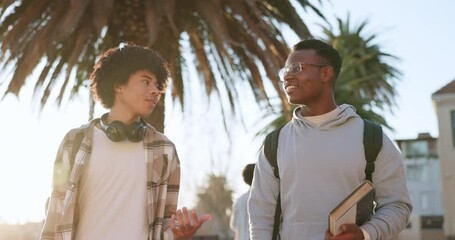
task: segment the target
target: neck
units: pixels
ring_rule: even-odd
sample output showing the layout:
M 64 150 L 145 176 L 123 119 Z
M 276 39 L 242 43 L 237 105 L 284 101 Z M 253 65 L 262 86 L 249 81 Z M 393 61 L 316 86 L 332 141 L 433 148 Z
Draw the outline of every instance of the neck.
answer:
M 336 108 L 338 107 L 335 102 L 332 102 L 332 103 L 324 105 L 317 106 L 313 105 L 302 105 L 303 112 L 305 116 L 317 116 L 325 114 L 332 111 Z
M 324 91 L 324 92 L 321 97 L 316 100 L 317 101 L 312 101 L 307 104 L 301 107 L 305 110 L 303 112 L 305 116 L 315 116 L 322 115 L 331 111 L 338 107 L 335 101 L 334 96 L 332 91 Z
M 113 121 L 119 121 L 125 124 L 125 125 L 129 125 L 134 122 L 136 122 L 140 120 L 140 116 L 136 115 L 134 115 L 119 111 L 114 110 L 116 109 L 111 109 L 111 110 L 108 114 L 106 120 L 107 123 L 109 123 Z

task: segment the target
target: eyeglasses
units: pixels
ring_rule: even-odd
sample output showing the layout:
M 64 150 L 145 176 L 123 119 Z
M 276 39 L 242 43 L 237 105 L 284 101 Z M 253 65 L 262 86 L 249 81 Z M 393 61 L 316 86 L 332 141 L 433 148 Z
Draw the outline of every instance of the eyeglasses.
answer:
M 281 81 L 284 81 L 284 77 L 289 73 L 293 75 L 295 75 L 299 73 L 303 70 L 301 65 L 317 67 L 319 68 L 326 67 L 329 65 L 316 64 L 312 63 L 300 62 L 293 62 L 295 63 L 291 63 L 290 65 L 279 70 L 279 77 Z

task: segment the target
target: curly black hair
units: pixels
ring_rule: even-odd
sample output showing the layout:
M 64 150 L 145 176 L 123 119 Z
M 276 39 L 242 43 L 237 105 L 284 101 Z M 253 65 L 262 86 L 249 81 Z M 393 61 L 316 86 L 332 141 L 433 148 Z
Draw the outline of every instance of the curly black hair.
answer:
M 157 52 L 149 48 L 140 46 L 130 43 L 124 43 L 118 47 L 109 49 L 102 54 L 94 67 L 93 71 L 90 76 L 90 87 L 95 99 L 99 100 L 100 102 L 105 108 L 109 109 L 114 105 L 115 96 L 114 87 L 117 85 L 127 84 L 129 77 L 138 71 L 145 70 L 149 71 L 157 76 L 157 86 L 160 91 L 164 91 L 166 87 L 168 79 L 170 75 L 169 71 L 168 64 Z

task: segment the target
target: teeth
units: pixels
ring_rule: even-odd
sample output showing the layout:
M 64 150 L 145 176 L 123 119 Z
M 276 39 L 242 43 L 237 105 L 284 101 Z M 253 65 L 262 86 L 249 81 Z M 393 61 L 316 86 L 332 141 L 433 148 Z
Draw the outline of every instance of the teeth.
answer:
M 288 91 L 298 88 L 295 86 L 288 86 L 284 89 L 286 89 L 286 91 Z

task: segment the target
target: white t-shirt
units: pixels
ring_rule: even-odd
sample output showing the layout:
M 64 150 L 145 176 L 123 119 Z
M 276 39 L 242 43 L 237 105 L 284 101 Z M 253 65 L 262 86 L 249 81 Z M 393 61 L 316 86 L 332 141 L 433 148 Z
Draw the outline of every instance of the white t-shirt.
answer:
M 134 143 L 127 140 L 122 142 L 113 142 L 109 140 L 103 131 L 95 127 L 94 132 L 91 155 L 86 168 L 81 178 L 78 196 L 77 195 L 79 222 L 75 234 L 76 240 L 104 239 L 116 240 L 133 239 L 148 239 L 148 226 L 146 205 L 147 175 L 145 156 L 145 151 L 142 142 Z

